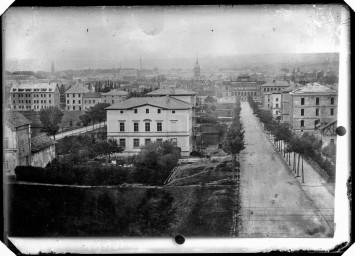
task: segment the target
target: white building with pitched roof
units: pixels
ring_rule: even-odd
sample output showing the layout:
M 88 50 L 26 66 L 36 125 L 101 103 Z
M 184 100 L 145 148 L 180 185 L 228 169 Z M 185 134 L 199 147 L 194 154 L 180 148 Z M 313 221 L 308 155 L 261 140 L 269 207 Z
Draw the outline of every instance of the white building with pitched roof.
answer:
M 120 145 L 125 148 L 124 153 L 129 155 L 139 153 L 140 147 L 154 141 L 161 142 L 167 140 L 171 141 L 181 148 L 181 152 L 182 156 L 188 156 L 193 148 L 193 141 L 192 122 L 193 113 L 192 109 L 193 105 L 178 99 L 167 96 L 162 97 L 142 97 L 130 98 L 120 103 L 114 104 L 107 108 L 107 137 L 116 139 Z
M 85 93 L 89 93 L 90 91 L 88 88 L 82 85 L 78 84 L 77 84 L 75 85 L 74 85 L 65 92 L 66 104 L 66 110 L 77 111 L 82 111 L 83 109 L 83 96 Z
M 12 85 L 10 92 L 11 104 L 11 109 L 23 111 L 28 110 L 39 110 L 46 107 L 53 106 L 59 106 L 60 102 L 60 93 L 59 88 L 57 83 L 25 83 L 21 84 L 16 84 Z

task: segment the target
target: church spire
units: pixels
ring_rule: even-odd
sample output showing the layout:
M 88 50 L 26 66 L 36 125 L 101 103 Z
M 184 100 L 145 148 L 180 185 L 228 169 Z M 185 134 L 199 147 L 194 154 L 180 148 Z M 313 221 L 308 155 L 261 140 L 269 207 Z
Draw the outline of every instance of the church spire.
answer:
M 197 53 L 196 64 L 198 64 L 198 51 Z

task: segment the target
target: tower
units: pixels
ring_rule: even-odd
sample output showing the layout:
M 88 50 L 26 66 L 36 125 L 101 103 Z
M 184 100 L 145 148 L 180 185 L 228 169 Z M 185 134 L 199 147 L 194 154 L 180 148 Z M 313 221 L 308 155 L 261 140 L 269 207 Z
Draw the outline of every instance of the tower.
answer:
M 52 60 L 51 69 L 51 74 L 54 74 L 55 72 L 55 68 L 54 63 Z
M 197 56 L 196 63 L 194 69 L 194 80 L 199 80 L 200 78 L 200 67 L 198 61 L 198 54 Z

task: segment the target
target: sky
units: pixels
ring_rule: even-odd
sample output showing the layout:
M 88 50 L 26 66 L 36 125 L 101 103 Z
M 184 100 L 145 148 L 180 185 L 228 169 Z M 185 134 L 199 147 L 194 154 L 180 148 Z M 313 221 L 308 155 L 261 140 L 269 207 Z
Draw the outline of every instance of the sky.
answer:
M 81 60 L 92 61 L 107 60 L 121 62 L 130 59 L 146 59 L 187 58 L 196 59 L 196 55 L 212 57 L 245 54 L 336 52 L 340 51 L 340 6 L 332 5 L 303 5 L 293 6 L 287 5 L 275 6 L 259 5 L 257 6 L 232 6 L 180 7 L 92 7 L 26 8 L 10 8 L 3 17 L 3 26 L 5 54 L 5 60 L 35 60 L 39 65 L 48 65 L 53 60 L 58 62 L 62 61 Z

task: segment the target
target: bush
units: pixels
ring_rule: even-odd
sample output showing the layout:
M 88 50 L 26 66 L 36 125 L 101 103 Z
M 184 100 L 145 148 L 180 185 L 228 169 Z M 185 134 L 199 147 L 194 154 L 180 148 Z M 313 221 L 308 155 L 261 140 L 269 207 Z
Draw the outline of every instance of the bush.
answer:
M 81 126 L 83 124 L 79 121 L 77 121 L 76 124 L 76 126 Z

